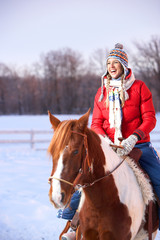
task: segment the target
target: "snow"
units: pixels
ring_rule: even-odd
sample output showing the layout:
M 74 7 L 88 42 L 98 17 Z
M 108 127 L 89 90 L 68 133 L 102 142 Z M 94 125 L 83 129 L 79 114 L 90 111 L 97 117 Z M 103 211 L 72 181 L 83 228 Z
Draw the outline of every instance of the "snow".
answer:
M 59 235 L 65 225 L 66 221 L 56 217 L 57 210 L 53 207 L 49 201 L 48 194 L 49 189 L 48 178 L 50 174 L 52 165 L 51 160 L 45 151 L 36 151 L 35 149 L 31 149 L 29 144 L 0 144 L 0 223 L 0 240 L 59 240 Z M 51 128 L 47 115 L 43 116 L 0 116 L 0 130 L 50 130 Z M 74 118 L 78 118 L 81 116 L 61 115 L 57 117 L 61 120 Z M 157 125 L 155 129 L 156 131 L 160 131 L 160 114 L 157 114 Z M 160 239 L 160 232 L 158 232 L 156 240 Z

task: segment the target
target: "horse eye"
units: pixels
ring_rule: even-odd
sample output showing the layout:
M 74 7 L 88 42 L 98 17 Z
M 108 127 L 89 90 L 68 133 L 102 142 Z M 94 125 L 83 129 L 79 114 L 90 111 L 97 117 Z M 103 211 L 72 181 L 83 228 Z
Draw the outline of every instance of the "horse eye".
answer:
M 76 150 L 72 153 L 75 155 L 78 154 L 78 150 Z

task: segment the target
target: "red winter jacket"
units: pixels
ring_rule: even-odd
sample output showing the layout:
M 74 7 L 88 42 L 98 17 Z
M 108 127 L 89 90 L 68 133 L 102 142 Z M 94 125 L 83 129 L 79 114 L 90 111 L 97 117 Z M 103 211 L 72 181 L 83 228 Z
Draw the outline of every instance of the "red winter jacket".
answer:
M 122 130 L 122 136 L 125 138 L 129 137 L 133 133 L 138 136 L 138 143 L 149 142 L 150 138 L 149 134 L 155 126 L 156 123 L 155 112 L 152 100 L 152 94 L 143 81 L 139 80 L 135 80 L 132 86 L 127 90 L 129 97 L 129 99 L 125 101 L 124 107 L 122 109 L 123 116 L 122 121 L 121 132 Z M 101 93 L 101 88 L 99 88 L 97 93 L 95 97 L 91 128 L 95 131 L 95 132 L 99 134 L 106 135 L 110 138 L 113 143 L 114 139 L 115 128 L 110 128 L 109 119 L 109 109 L 106 109 L 106 89 L 105 86 L 103 90 L 104 96 L 101 102 L 98 101 Z

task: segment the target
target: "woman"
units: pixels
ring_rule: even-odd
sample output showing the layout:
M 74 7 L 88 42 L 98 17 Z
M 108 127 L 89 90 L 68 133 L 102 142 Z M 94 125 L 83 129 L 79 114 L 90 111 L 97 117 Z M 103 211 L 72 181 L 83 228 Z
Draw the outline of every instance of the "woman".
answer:
M 140 80 L 136 80 L 130 68 L 128 68 L 128 57 L 121 44 L 116 44 L 114 49 L 111 50 L 107 58 L 107 72 L 102 78 L 102 84 L 95 97 L 94 105 L 91 128 L 98 134 L 102 134 L 109 143 L 120 144 L 119 137 L 124 139 L 121 143 L 123 149 L 118 149 L 116 154 L 123 155 L 128 155 L 134 147 L 141 149 L 142 155 L 139 161 L 140 165 L 147 173 L 152 181 L 153 187 L 159 199 L 160 199 L 160 160 L 156 152 L 150 142 L 150 137 L 149 133 L 154 129 L 156 123 L 155 112 L 151 93 L 145 84 L 145 83 Z M 160 218 L 160 208 L 159 210 L 159 220 Z M 160 223 L 159 228 L 160 230 Z

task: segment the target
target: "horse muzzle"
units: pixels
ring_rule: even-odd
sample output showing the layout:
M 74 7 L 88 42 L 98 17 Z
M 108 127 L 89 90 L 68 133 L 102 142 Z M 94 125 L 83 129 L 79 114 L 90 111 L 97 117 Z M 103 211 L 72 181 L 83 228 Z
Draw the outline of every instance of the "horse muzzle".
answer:
M 65 205 L 64 201 L 65 199 L 65 194 L 62 190 L 62 192 L 53 191 L 51 186 L 49 193 L 49 199 L 51 203 L 56 207 L 54 208 L 63 208 Z

